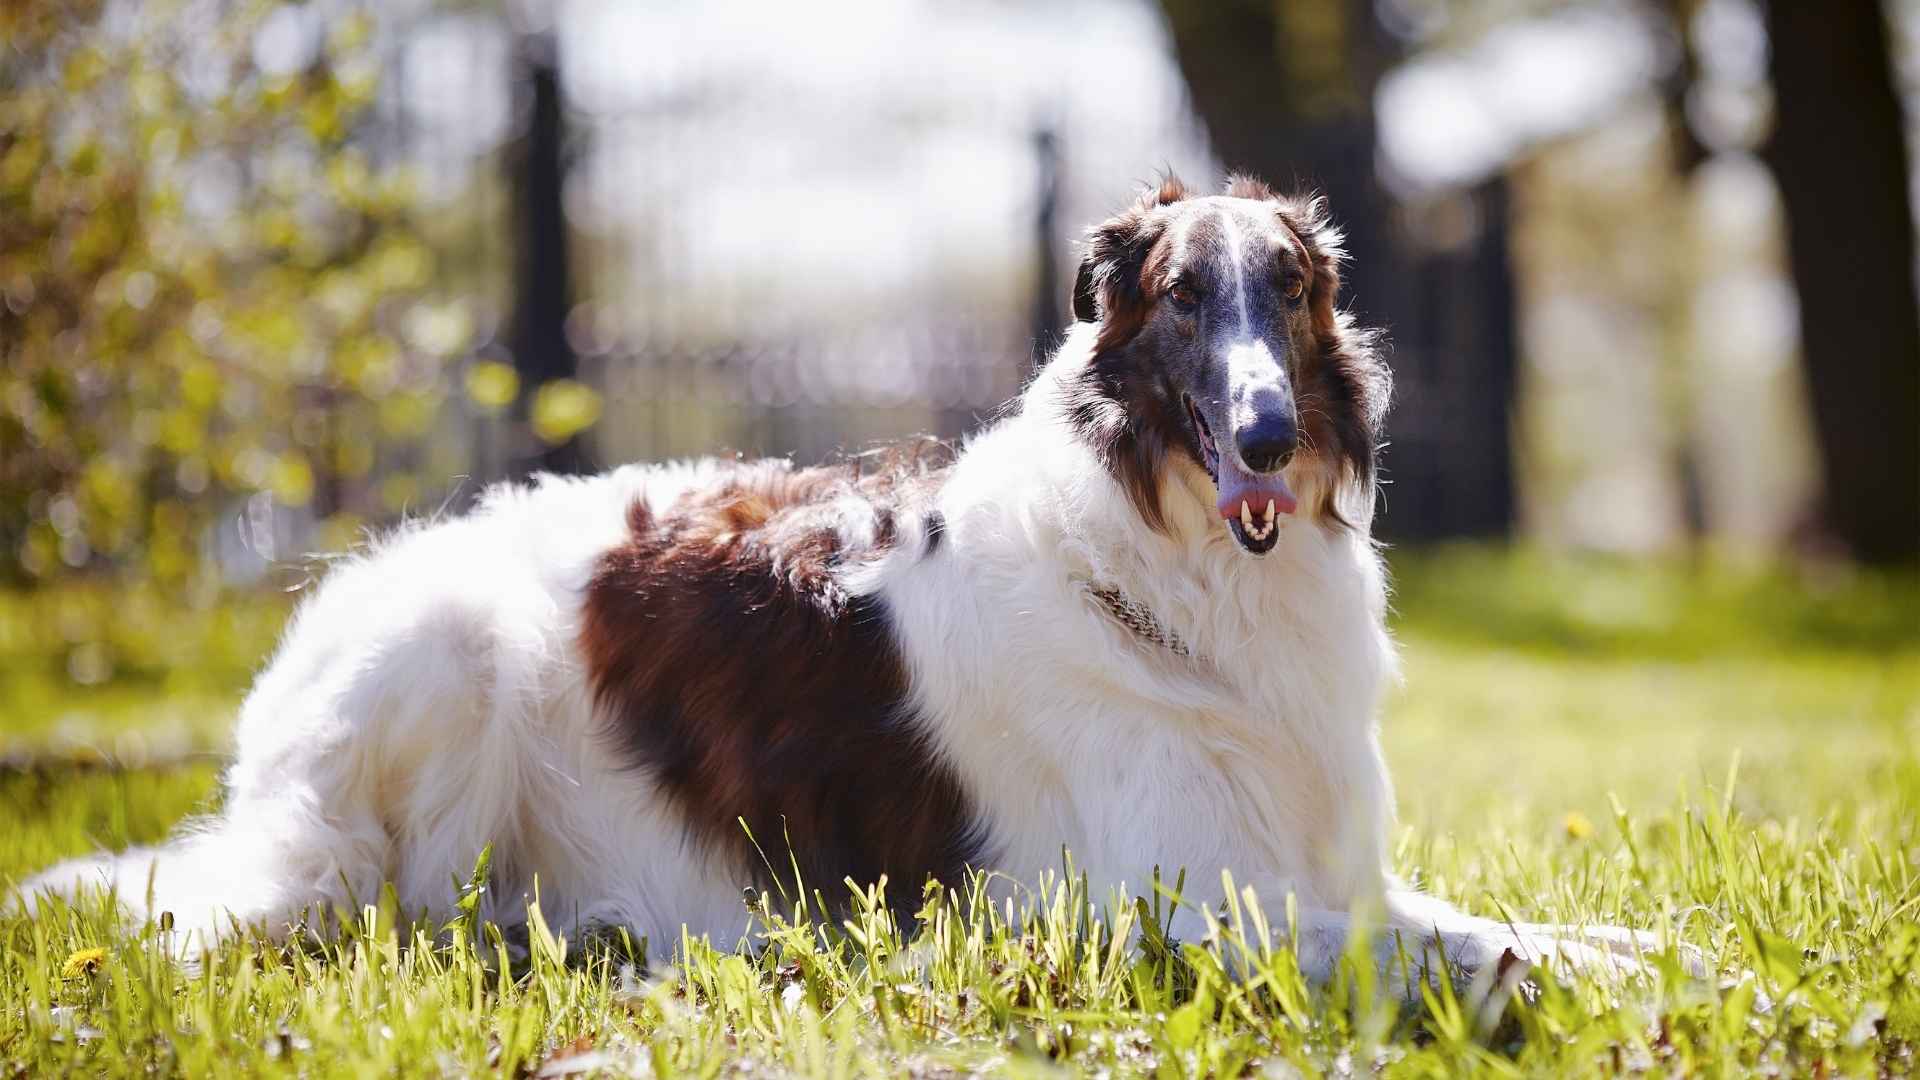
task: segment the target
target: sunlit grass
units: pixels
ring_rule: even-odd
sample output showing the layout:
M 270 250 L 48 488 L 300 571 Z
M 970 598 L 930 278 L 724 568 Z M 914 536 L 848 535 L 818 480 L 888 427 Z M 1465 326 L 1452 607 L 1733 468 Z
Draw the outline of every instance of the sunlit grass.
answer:
M 1251 911 L 1214 951 L 1194 942 L 1168 944 L 1124 904 L 1103 923 L 1067 884 L 1011 913 L 933 893 L 906 928 L 869 900 L 847 925 L 819 922 L 769 896 L 756 899 L 765 948 L 742 957 L 676 941 L 619 941 L 569 962 L 535 929 L 525 949 L 468 925 L 411 939 L 378 904 L 325 948 L 224 947 L 195 973 L 164 957 L 158 927 L 125 933 L 94 907 L 0 920 L 0 1075 L 176 1073 L 715 1073 L 723 1070 L 820 1075 L 1095 1072 L 1218 1075 L 1381 1071 L 1393 1075 L 1773 1072 L 1779 1075 L 1899 1075 L 1913 1071 L 1920 1019 L 1920 620 L 1908 579 L 1828 579 L 1492 557 L 1473 551 L 1403 560 L 1397 629 L 1406 651 L 1406 684 L 1392 695 L 1383 727 L 1403 806 L 1395 858 L 1402 872 L 1477 912 L 1543 921 L 1598 921 L 1668 929 L 1703 949 L 1728 980 L 1747 970 L 1775 1007 L 1760 1012 L 1750 991 L 1663 977 L 1626 989 L 1551 985 L 1494 1019 L 1443 995 L 1410 1011 L 1356 985 L 1310 991 L 1280 940 L 1264 950 Z M 212 761 L 117 773 L 41 761 L 0 775 L 0 883 L 92 846 L 152 841 L 216 796 Z M 141 721 L 136 692 L 115 684 L 73 694 L 69 709 L 124 691 L 127 711 L 101 714 L 105 735 Z M 205 692 L 213 732 L 245 674 Z

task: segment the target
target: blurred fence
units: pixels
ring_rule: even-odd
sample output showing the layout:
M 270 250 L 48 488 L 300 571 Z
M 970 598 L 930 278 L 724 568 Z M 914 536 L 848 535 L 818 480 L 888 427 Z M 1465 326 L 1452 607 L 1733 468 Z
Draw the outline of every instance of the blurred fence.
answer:
M 1322 46 L 1243 30 L 1278 12 L 1140 0 L 888 5 L 836 23 L 787 4 L 591 1 L 490 7 L 448 0 L 92 1 L 0 9 L 11 51 L 0 52 L 0 580 L 128 567 L 170 581 L 255 579 L 277 558 L 349 545 L 366 525 L 460 501 L 494 478 L 730 450 L 811 459 L 918 432 L 960 438 L 1011 397 L 1059 329 L 1081 235 L 1165 167 L 1209 184 L 1226 154 L 1284 186 L 1325 185 L 1354 252 L 1346 297 L 1363 321 L 1388 331 L 1398 392 L 1388 423 L 1382 533 L 1399 540 L 1504 534 L 1520 519 L 1555 540 L 1646 550 L 1711 532 L 1777 541 L 1806 504 L 1814 480 L 1792 352 L 1791 285 L 1781 273 L 1766 169 L 1736 152 L 1717 155 L 1687 180 L 1663 150 L 1673 110 L 1633 87 L 1660 74 L 1649 60 L 1615 91 L 1617 123 L 1581 113 L 1551 145 L 1514 146 L 1445 183 L 1389 192 L 1381 131 L 1448 143 L 1428 106 L 1445 73 L 1486 66 L 1379 23 L 1383 9 L 1311 3 L 1332 22 L 1288 22 L 1287 35 L 1354 27 L 1377 68 L 1415 69 L 1377 129 L 1363 85 L 1333 114 L 1286 69 Z M 1652 13 L 1592 9 L 1559 27 L 1565 57 L 1661 33 Z M 1344 86 L 1356 67 L 1306 65 Z
M 510 241 L 456 240 L 456 247 L 484 252 L 507 289 L 475 353 L 513 362 L 527 386 L 572 373 L 601 393 L 599 422 L 583 434 L 573 463 L 585 466 L 733 450 L 811 460 L 914 432 L 959 439 L 1011 398 L 1060 330 L 1080 230 L 1118 206 L 1158 167 L 1208 170 L 1202 136 L 1176 95 L 1178 79 L 1164 55 L 1143 74 L 1153 108 L 1106 107 L 1075 80 L 1036 68 L 1023 78 L 982 86 L 964 41 L 1036 57 L 1076 18 L 1073 5 L 1021 23 L 988 6 L 962 5 L 945 14 L 958 43 L 935 26 L 902 27 L 900 42 L 926 50 L 925 66 L 880 49 L 836 66 L 817 56 L 770 62 L 741 78 L 736 57 L 691 43 L 645 71 L 609 71 L 589 32 L 604 12 L 538 30 L 546 44 L 506 25 L 458 21 L 462 35 L 512 35 L 507 44 L 465 48 L 506 66 L 517 102 L 502 151 L 472 181 L 497 216 L 468 224 Z M 473 473 L 492 478 L 555 462 L 520 426 L 478 419 Z M 685 12 L 646 17 L 697 42 L 718 33 Z M 1151 31 L 1148 4 L 1080 5 Z M 1151 33 L 1137 32 L 1130 48 L 1151 59 L 1157 47 Z M 767 42 L 765 27 L 735 40 L 749 54 Z M 499 67 L 455 75 L 492 83 Z
M 605 462 L 664 458 L 731 450 L 755 454 L 791 454 L 809 461 L 916 430 L 949 439 L 963 436 L 1016 391 L 1029 344 L 1005 319 L 972 321 L 936 321 L 774 342 L 743 340 L 723 346 L 698 346 L 676 341 L 646 342 L 590 359 L 587 369 L 608 400 L 606 417 L 593 433 L 594 457 Z

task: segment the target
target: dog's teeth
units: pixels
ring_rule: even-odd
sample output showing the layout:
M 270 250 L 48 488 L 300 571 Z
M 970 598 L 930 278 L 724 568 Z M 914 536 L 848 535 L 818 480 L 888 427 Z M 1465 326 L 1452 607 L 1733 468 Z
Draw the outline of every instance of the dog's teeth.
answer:
M 1269 498 L 1265 511 L 1264 519 L 1266 527 L 1271 528 L 1275 520 L 1276 510 L 1276 501 Z
M 1240 519 L 1244 530 L 1251 534 L 1253 533 L 1254 525 L 1249 504 L 1243 499 L 1240 512 Z

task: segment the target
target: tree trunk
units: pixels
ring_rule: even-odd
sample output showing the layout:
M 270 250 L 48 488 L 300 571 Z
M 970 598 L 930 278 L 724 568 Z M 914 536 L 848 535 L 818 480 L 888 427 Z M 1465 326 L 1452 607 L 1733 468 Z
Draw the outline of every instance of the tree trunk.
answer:
M 1800 299 L 1802 349 L 1816 432 L 1822 448 L 1825 522 L 1856 558 L 1873 563 L 1896 563 L 1920 558 L 1920 304 L 1916 304 L 1914 231 L 1903 112 L 1893 84 L 1887 30 L 1880 6 L 1868 0 L 1823 4 L 1776 0 L 1766 5 L 1777 121 L 1766 155 L 1778 181 L 1785 206 L 1790 263 Z
M 1389 256 L 1388 205 L 1374 170 L 1375 134 L 1371 91 L 1385 65 L 1385 52 L 1367 8 L 1340 0 L 1164 0 L 1177 58 L 1196 109 L 1222 162 L 1230 169 L 1250 171 L 1280 189 L 1313 188 L 1329 194 L 1352 256 L 1345 297 L 1368 310 L 1379 310 L 1390 275 L 1380 273 Z

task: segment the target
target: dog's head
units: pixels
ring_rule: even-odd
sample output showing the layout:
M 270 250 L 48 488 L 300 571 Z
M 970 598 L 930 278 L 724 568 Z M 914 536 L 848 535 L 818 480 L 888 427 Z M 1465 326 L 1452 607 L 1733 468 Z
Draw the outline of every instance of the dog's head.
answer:
M 1335 306 L 1343 251 L 1322 199 L 1279 197 L 1258 181 L 1234 177 L 1221 195 L 1196 196 L 1171 177 L 1091 233 L 1072 297 L 1075 319 L 1098 324 L 1092 361 L 1071 387 L 1070 419 L 1081 435 L 1091 441 L 1148 525 L 1166 529 L 1162 487 L 1171 469 L 1199 467 L 1212 479 L 1217 511 L 1244 550 L 1262 555 L 1276 544 L 1283 515 L 1312 515 L 1345 527 L 1342 493 L 1360 493 L 1345 506 L 1370 515 L 1376 443 L 1391 383 L 1371 332 L 1356 329 Z

